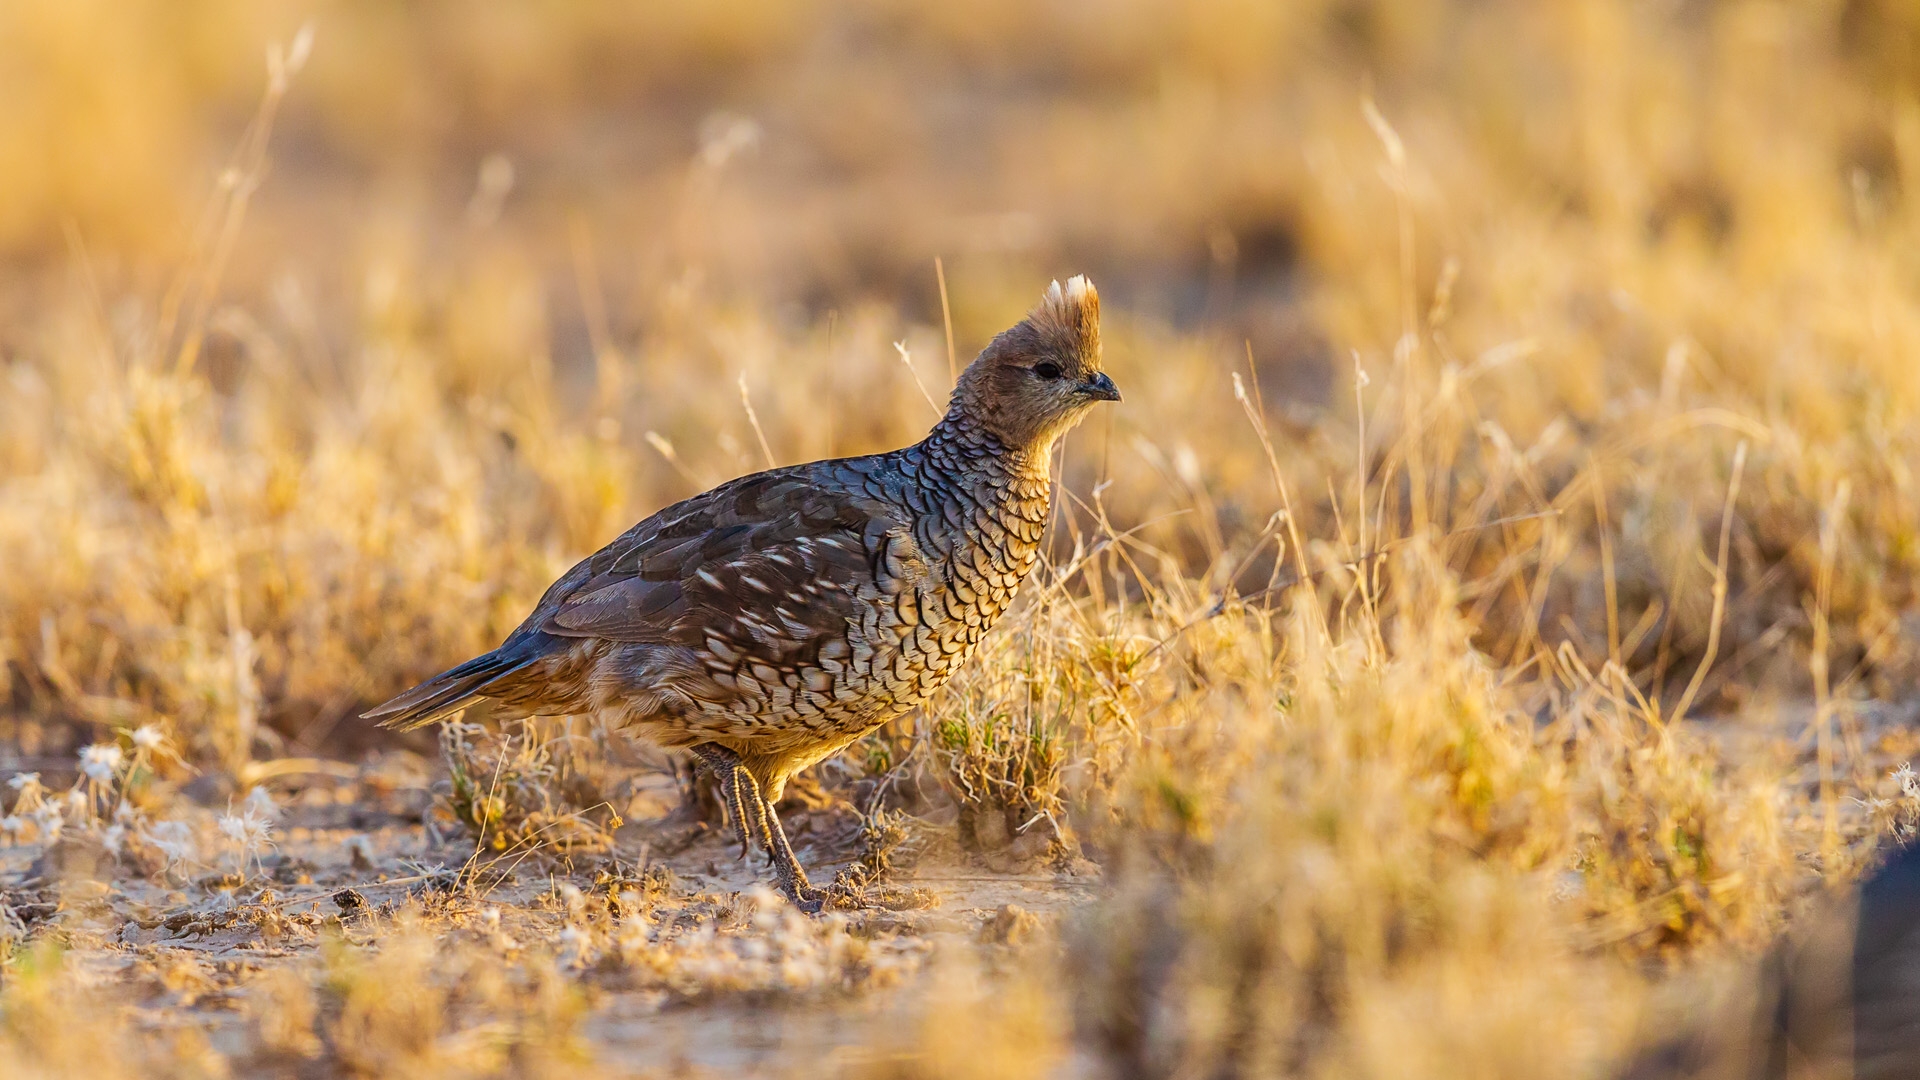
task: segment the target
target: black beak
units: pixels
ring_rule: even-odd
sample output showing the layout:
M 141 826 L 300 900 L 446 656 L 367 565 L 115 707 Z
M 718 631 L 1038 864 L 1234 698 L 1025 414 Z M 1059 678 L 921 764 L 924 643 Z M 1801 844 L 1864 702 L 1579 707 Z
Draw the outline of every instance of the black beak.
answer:
M 1111 379 L 1106 373 L 1096 373 L 1092 379 L 1080 385 L 1079 392 L 1092 399 L 1119 402 L 1123 397 Z

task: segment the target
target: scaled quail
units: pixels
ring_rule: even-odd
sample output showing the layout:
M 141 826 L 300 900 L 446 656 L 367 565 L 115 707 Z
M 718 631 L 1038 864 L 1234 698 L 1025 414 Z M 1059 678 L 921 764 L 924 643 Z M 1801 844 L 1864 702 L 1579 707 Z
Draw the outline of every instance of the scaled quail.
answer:
M 923 702 L 967 659 L 1033 568 L 1050 504 L 1049 454 L 1053 444 L 1097 402 L 1121 400 L 1114 382 L 1102 372 L 1097 291 L 1081 276 L 1051 286 L 1025 320 L 997 336 L 961 374 L 945 415 L 921 442 L 892 452 L 791 466 L 742 477 L 650 516 L 560 578 L 499 648 L 444 672 L 363 715 L 406 730 L 442 719 L 483 697 L 496 700 L 504 717 L 600 713 L 628 731 L 666 747 L 687 748 L 713 770 L 744 846 L 752 832 L 767 846 L 784 892 L 804 910 L 819 911 L 825 894 L 808 882 L 772 808 L 790 776 Z

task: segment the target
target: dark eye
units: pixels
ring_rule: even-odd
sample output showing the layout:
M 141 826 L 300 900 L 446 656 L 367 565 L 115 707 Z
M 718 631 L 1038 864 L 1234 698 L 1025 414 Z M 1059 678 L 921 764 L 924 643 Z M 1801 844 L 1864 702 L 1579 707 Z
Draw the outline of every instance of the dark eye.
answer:
M 1056 379 L 1061 377 L 1061 372 L 1058 366 L 1050 362 L 1042 362 L 1032 368 L 1033 373 L 1038 377 L 1045 379 Z

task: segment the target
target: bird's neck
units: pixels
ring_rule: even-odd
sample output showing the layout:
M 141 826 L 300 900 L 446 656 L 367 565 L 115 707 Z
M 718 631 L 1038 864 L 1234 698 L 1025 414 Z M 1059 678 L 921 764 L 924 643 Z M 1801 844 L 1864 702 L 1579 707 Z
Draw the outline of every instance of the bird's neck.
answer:
M 966 522 L 961 531 L 972 540 L 946 553 L 950 571 L 964 577 L 974 572 L 976 556 L 984 549 L 995 566 L 1012 573 L 1016 584 L 1032 570 L 1051 509 L 1052 484 L 1048 469 L 1049 447 L 1009 447 L 977 420 L 956 409 L 950 412 L 919 446 L 923 485 L 934 479 L 926 473 L 943 474 L 941 499 Z
M 1050 490 L 1049 460 L 1052 440 L 1041 446 L 1016 446 L 1003 442 L 976 419 L 957 407 L 950 410 L 932 430 L 922 444 L 927 456 L 961 478 L 998 487 L 1010 485 L 1020 489 L 1024 497 L 1044 497 Z

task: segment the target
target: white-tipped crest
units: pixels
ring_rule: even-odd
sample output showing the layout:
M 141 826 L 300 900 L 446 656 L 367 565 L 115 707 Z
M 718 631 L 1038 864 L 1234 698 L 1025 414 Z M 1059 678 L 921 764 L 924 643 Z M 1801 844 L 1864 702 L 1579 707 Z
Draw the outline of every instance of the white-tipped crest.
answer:
M 1057 279 L 1052 281 L 1043 295 L 1041 307 L 1048 313 L 1064 321 L 1071 322 L 1079 320 L 1090 306 L 1097 318 L 1098 304 L 1098 291 L 1084 275 L 1076 275 L 1068 279 L 1064 287 Z
M 1099 299 L 1097 290 L 1084 275 L 1074 275 L 1063 285 L 1057 280 L 1050 283 L 1039 304 L 1029 316 L 1029 321 L 1038 329 L 1056 342 L 1063 342 L 1096 364 L 1099 354 Z
M 1065 291 L 1066 299 L 1077 307 L 1084 304 L 1089 294 L 1094 293 L 1092 285 L 1084 275 L 1075 275 L 1068 280 Z M 1051 287 L 1055 290 L 1060 290 L 1057 280 Z

